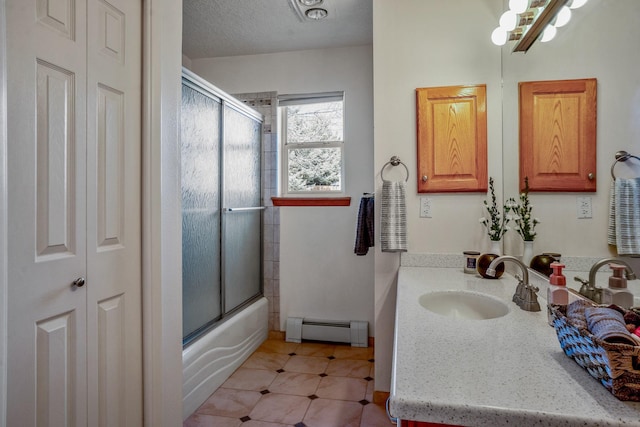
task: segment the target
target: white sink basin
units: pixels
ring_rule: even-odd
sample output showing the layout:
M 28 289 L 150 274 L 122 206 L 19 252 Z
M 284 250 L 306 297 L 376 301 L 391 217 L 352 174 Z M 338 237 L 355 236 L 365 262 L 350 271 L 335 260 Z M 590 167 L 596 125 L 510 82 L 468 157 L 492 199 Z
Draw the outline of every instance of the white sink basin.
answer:
M 419 302 L 421 306 L 430 311 L 439 315 L 455 318 L 482 320 L 497 318 L 505 315 L 509 312 L 509 308 L 507 304 L 501 300 L 487 295 L 473 292 L 455 290 L 457 291 L 449 291 L 433 292 L 424 294 L 419 297 Z

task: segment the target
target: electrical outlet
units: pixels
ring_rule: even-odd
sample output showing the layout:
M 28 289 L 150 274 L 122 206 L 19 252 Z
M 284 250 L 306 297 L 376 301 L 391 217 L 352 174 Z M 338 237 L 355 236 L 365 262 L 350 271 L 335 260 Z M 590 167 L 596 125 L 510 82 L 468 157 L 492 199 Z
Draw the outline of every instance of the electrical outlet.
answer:
M 592 218 L 592 197 L 577 197 L 577 218 L 580 219 Z
M 427 197 L 421 197 L 420 200 L 420 217 L 423 218 L 432 218 L 431 205 L 431 198 Z

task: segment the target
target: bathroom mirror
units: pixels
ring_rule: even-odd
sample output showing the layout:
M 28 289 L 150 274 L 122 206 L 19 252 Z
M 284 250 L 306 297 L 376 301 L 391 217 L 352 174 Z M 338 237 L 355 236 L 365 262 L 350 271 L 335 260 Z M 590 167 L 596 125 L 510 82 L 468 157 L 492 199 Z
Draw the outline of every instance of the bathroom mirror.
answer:
M 502 125 L 504 198 L 517 197 L 520 186 L 519 163 L 518 83 L 528 81 L 559 80 L 597 78 L 597 131 L 596 146 L 597 168 L 596 172 L 597 192 L 582 192 L 530 193 L 534 216 L 539 218 L 541 222 L 536 229 L 538 233 L 534 245 L 534 253 L 559 252 L 563 255 L 601 257 L 616 255 L 615 248 L 607 246 L 606 239 L 609 188 L 611 181 L 610 168 L 617 150 L 624 150 L 637 155 L 640 150 L 640 92 L 636 71 L 640 65 L 640 55 L 635 42 L 640 36 L 637 20 L 640 15 L 640 3 L 636 0 L 592 0 L 580 9 L 574 10 L 572 18 L 566 26 L 559 29 L 555 39 L 546 43 L 536 42 L 526 54 L 512 53 L 512 46 L 509 42 L 502 49 L 503 97 Z M 517 255 L 522 253 L 522 243 L 516 233 L 506 233 L 504 253 Z M 581 200 L 591 206 L 590 218 L 579 218 L 577 205 Z

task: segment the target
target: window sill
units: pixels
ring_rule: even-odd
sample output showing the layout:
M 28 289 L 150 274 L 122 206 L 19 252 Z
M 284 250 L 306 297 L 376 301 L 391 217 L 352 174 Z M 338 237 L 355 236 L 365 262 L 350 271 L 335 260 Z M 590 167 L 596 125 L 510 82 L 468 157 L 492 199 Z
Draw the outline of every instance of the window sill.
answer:
M 274 206 L 346 206 L 350 206 L 351 197 L 271 197 Z

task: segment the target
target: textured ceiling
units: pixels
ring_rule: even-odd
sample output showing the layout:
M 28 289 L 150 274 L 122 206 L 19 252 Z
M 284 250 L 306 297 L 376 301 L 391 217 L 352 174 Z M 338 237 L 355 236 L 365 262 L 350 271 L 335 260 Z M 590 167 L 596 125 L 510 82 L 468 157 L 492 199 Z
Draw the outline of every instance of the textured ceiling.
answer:
M 372 0 L 324 0 L 320 6 L 329 11 L 329 16 L 325 20 L 315 21 L 300 18 L 291 4 L 297 0 L 183 0 L 183 53 L 191 59 L 214 57 L 245 55 L 312 49 L 372 44 Z

